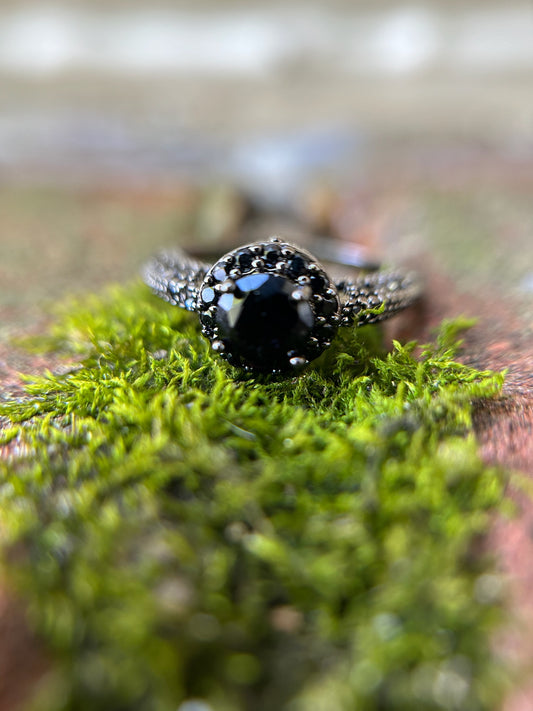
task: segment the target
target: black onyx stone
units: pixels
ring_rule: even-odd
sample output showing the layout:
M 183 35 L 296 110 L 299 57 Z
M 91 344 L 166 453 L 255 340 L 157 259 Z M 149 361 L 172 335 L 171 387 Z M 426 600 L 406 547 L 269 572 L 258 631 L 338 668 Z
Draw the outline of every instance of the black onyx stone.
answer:
M 251 253 L 247 251 L 242 251 L 237 256 L 237 260 L 239 265 L 241 269 L 245 271 L 251 268 L 252 262 L 254 257 Z
M 265 262 L 269 265 L 275 265 L 280 259 L 281 254 L 280 249 L 277 245 L 270 245 L 265 249 L 264 258 Z
M 326 286 L 326 280 L 320 274 L 316 274 L 311 277 L 311 284 L 315 292 L 321 292 Z
M 232 362 L 253 368 L 258 371 L 286 370 L 290 367 L 288 353 L 292 352 L 307 358 L 309 354 L 309 344 L 315 325 L 315 318 L 311 306 L 307 301 L 290 299 L 295 289 L 295 283 L 286 277 L 275 274 L 259 273 L 242 277 L 236 281 L 236 290 L 232 293 L 222 294 L 218 300 L 215 316 L 218 327 L 218 338 L 223 341 Z
M 337 304 L 336 300 L 324 300 L 318 305 L 318 310 L 321 315 L 326 316 L 330 316 L 335 313 L 336 313 L 337 309 Z
M 291 261 L 289 267 L 289 272 L 292 276 L 297 277 L 301 275 L 305 272 L 306 268 L 306 262 L 301 256 L 297 255 Z

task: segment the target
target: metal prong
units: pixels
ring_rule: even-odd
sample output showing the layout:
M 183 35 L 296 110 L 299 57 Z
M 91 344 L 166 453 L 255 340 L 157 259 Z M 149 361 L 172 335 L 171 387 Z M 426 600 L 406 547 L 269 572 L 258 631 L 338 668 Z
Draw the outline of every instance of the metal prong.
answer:
M 228 279 L 218 285 L 217 290 L 222 293 L 231 293 L 235 291 L 236 287 L 235 283 L 232 279 Z
M 307 360 L 306 358 L 298 356 L 293 356 L 295 357 L 291 357 L 289 361 L 291 366 L 296 369 L 300 368 L 306 365 L 308 361 Z
M 311 298 L 312 294 L 310 287 L 304 287 L 306 286 L 297 288 L 292 292 L 290 296 L 291 300 L 296 301 L 307 301 Z

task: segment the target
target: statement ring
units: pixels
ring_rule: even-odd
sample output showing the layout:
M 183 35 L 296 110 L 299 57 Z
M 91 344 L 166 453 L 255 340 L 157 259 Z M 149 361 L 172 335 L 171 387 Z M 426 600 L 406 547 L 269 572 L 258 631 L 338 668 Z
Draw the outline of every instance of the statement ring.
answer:
M 280 373 L 298 370 L 316 358 L 329 346 L 339 327 L 375 323 L 385 320 L 413 303 L 420 294 L 420 284 L 413 273 L 397 270 L 369 272 L 351 279 L 333 281 L 319 262 L 308 252 L 277 237 L 264 241 L 258 241 L 232 250 L 212 265 L 195 260 L 180 250 L 161 253 L 150 261 L 143 270 L 144 280 L 156 295 L 171 303 L 199 314 L 203 334 L 208 338 L 213 349 L 230 363 L 247 371 Z

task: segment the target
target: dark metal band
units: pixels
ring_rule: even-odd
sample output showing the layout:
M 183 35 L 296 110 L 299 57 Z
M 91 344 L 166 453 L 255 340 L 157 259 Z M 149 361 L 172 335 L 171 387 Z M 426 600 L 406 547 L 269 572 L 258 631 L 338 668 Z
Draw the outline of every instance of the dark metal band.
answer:
M 146 264 L 142 272 L 143 279 L 156 295 L 172 304 L 176 305 L 191 311 L 195 311 L 198 293 L 204 279 L 211 265 L 194 259 L 181 250 L 175 248 L 173 251 L 161 252 Z
M 341 325 L 350 325 L 356 321 L 359 325 L 377 323 L 389 318 L 410 305 L 420 296 L 421 290 L 420 283 L 414 273 L 397 270 L 379 271 L 368 274 L 355 279 L 336 283 L 341 303 Z
M 395 269 L 371 272 L 354 278 L 335 282 L 341 304 L 341 324 L 347 326 L 356 322 L 361 325 L 381 322 L 412 304 L 420 296 L 421 286 L 414 273 Z M 144 280 L 156 295 L 171 303 L 195 312 L 199 290 L 211 265 L 194 259 L 181 250 L 176 250 L 161 253 L 150 261 L 143 270 Z M 376 268 L 374 264 L 369 268 Z

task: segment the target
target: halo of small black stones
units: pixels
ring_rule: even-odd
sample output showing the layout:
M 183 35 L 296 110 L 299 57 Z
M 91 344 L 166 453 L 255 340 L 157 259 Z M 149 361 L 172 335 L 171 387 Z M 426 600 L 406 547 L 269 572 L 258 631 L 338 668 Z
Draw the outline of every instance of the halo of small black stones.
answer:
M 315 318 L 315 324 L 304 352 L 287 353 L 287 369 L 298 368 L 315 359 L 330 345 L 340 323 L 340 303 L 337 290 L 325 271 L 311 254 L 277 238 L 272 238 L 267 241 L 248 244 L 228 253 L 213 265 L 206 275 L 198 294 L 196 309 L 199 314 L 203 334 L 210 340 L 213 348 L 222 357 L 232 364 L 247 370 L 251 370 L 219 337 L 215 316 L 218 302 L 221 295 L 232 290 L 235 281 L 243 276 L 256 273 L 270 273 L 286 277 L 294 283 L 295 287 L 310 287 L 311 294 L 308 300 Z M 271 371 L 280 372 L 279 368 Z

